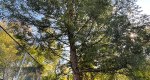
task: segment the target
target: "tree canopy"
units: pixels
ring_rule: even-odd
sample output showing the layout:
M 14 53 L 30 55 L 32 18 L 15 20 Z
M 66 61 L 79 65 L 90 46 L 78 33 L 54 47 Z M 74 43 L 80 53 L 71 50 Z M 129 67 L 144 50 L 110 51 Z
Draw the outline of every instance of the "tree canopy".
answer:
M 72 73 L 74 80 L 92 79 L 93 80 L 97 78 L 97 80 L 101 78 L 101 76 L 106 76 L 111 79 L 120 76 L 135 80 L 140 79 L 149 79 L 147 71 L 149 70 L 149 60 L 150 46 L 149 39 L 150 35 L 149 20 L 149 16 L 141 14 L 138 6 L 135 0 L 26 0 L 6 0 L 2 0 L 5 7 L 4 8 L 8 13 L 4 15 L 8 20 L 15 37 L 19 39 L 20 41 L 29 51 L 42 65 L 55 65 L 50 67 L 56 68 L 56 75 L 62 74 L 67 76 Z M 70 72 L 67 70 L 71 68 Z M 145 69 L 143 68 L 148 67 Z

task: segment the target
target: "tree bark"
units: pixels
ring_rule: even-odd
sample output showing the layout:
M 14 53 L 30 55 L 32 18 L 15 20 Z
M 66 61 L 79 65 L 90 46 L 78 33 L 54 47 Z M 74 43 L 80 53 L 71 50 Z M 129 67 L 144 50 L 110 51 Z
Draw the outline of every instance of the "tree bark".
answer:
M 76 48 L 75 45 L 72 39 L 71 41 L 69 41 L 70 42 L 70 61 L 71 61 L 71 66 L 73 71 L 73 75 L 74 75 L 74 80 L 82 80 L 82 74 L 80 72 L 78 67 L 78 60 L 77 61 Z M 71 37 L 68 37 L 71 38 Z M 70 40 L 70 39 L 69 40 Z
M 82 80 L 82 74 L 79 70 L 78 63 L 78 59 L 77 61 L 78 57 L 77 56 L 75 42 L 73 32 L 71 28 L 71 26 L 70 26 L 67 28 L 68 38 L 70 45 L 70 57 L 71 67 L 73 71 L 74 80 Z

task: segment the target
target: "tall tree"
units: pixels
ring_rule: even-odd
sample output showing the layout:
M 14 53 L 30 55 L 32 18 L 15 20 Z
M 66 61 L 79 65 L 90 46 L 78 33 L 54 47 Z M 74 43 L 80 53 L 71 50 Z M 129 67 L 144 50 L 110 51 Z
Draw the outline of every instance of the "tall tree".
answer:
M 142 61 L 145 57 L 143 50 L 148 48 L 147 46 L 143 45 L 146 38 L 145 38 L 140 35 L 145 35 L 144 31 L 141 27 L 146 25 L 147 21 L 143 22 L 139 24 L 135 16 L 136 11 L 138 7 L 135 4 L 134 0 L 95 0 L 31 0 L 27 1 L 13 0 L 9 0 L 7 1 L 3 0 L 5 7 L 10 13 L 8 18 L 13 18 L 13 20 L 20 20 L 22 25 L 32 25 L 31 28 L 37 30 L 35 36 L 31 35 L 27 35 L 33 39 L 31 40 L 26 37 L 25 40 L 32 43 L 36 40 L 35 44 L 42 46 L 46 50 L 51 50 L 56 56 L 63 57 L 56 53 L 59 48 L 63 48 L 64 51 L 69 48 L 69 52 L 68 52 L 70 60 L 69 62 L 74 76 L 74 80 L 82 80 L 83 72 L 97 72 L 110 73 L 114 73 L 120 69 L 133 67 L 138 61 Z M 50 45 L 53 41 L 55 40 L 58 47 L 55 48 Z M 139 32 L 144 34 L 138 34 L 138 32 L 141 28 L 143 30 Z M 30 29 L 29 26 L 25 28 Z M 27 32 L 26 30 L 22 32 Z M 27 34 L 29 33 L 24 33 Z
M 101 20 L 103 21 L 109 13 L 106 11 L 111 10 L 111 1 L 107 0 L 108 1 L 99 0 L 101 1 L 96 0 L 92 1 L 76 1 L 70 0 L 66 1 L 48 0 L 45 2 L 41 0 L 33 1 L 34 0 L 28 1 L 23 1 L 19 3 L 18 2 L 17 0 L 15 1 L 9 1 L 3 2 L 7 5 L 6 6 L 4 6 L 12 12 L 12 15 L 17 15 L 19 16 L 15 18 L 18 19 L 22 20 L 22 22 L 28 23 L 33 25 L 37 27 L 40 34 L 42 33 L 46 35 L 40 35 L 48 38 L 53 38 L 58 41 L 58 43 L 67 45 L 70 49 L 70 61 L 71 65 L 74 75 L 74 79 L 77 80 L 81 80 L 82 78 L 82 74 L 79 69 L 78 56 L 77 51 L 76 53 L 77 48 L 76 45 L 78 42 L 81 43 L 77 36 L 76 33 L 79 33 L 81 28 L 88 28 L 93 25 L 93 23 L 96 23 L 96 19 L 97 20 L 102 23 Z M 36 13 L 40 15 L 39 17 L 42 17 L 41 20 L 34 18 L 35 15 L 32 14 Z M 54 33 L 50 33 L 43 30 L 48 29 L 49 28 L 54 30 Z M 19 8 L 16 8 L 16 6 L 12 4 L 17 4 L 21 9 L 19 12 Z M 94 10 L 98 8 L 101 8 L 97 11 Z M 52 49 L 51 46 L 47 46 L 51 49 Z M 86 35 L 90 34 L 91 33 L 86 33 Z M 11 9 L 10 5 L 13 5 Z M 28 11 L 32 10 L 31 13 Z M 27 12 L 27 15 L 23 15 L 26 14 Z M 86 30 L 89 31 L 88 29 Z M 15 9 L 15 13 L 14 11 Z M 93 13 L 94 11 L 94 15 Z

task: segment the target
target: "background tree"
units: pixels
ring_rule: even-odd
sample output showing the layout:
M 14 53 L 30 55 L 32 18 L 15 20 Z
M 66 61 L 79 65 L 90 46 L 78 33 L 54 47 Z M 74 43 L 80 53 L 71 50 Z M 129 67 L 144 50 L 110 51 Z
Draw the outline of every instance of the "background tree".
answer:
M 3 76 L 4 79 L 8 79 L 10 75 L 14 73 L 12 72 L 10 72 L 10 68 L 16 66 L 18 62 L 19 59 L 20 61 L 20 56 L 16 54 L 18 54 L 17 46 L 13 40 L 3 31 L 0 29 L 0 35 L 1 33 L 0 40 L 0 66 L 3 71 L 4 71 Z M 3 22 L 0 22 L 0 26 L 1 24 L 6 30 L 8 28 L 5 21 L 1 21 Z
M 39 34 L 39 36 L 38 33 L 35 28 L 35 31 L 33 31 L 32 28 L 28 28 L 32 26 L 27 25 L 23 25 L 18 21 L 14 22 L 12 22 L 8 24 L 10 28 L 10 29 L 14 34 L 15 37 L 19 40 L 20 44 L 24 47 L 26 47 L 27 51 L 34 57 L 37 62 L 33 61 L 32 58 L 26 58 L 27 67 L 32 66 L 36 66 L 34 65 L 40 66 L 41 70 L 41 75 L 43 79 L 47 79 L 49 77 L 50 79 L 54 79 L 55 80 L 57 77 L 56 68 L 59 63 L 60 57 L 55 55 L 60 55 L 62 52 L 61 45 L 57 45 L 55 40 L 49 40 L 45 38 L 44 40 L 44 38 L 40 39 L 40 38 L 42 34 Z M 54 54 L 52 50 L 51 50 L 46 46 L 51 46 L 51 47 L 56 50 L 54 51 L 58 54 Z M 46 31 L 52 33 L 53 31 L 49 29 L 49 30 Z M 39 37 L 35 36 L 38 35 L 38 36 Z M 39 64 L 36 63 L 38 62 Z M 48 48 L 45 48 L 46 47 Z

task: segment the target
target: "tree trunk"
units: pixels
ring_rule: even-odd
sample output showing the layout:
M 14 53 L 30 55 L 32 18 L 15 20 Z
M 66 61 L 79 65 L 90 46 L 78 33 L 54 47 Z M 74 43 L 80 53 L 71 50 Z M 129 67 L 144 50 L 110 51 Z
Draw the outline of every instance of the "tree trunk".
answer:
M 74 80 L 82 80 L 82 74 L 79 70 L 78 64 L 78 60 L 76 59 L 78 59 L 76 51 L 75 41 L 74 36 L 74 31 L 73 27 L 75 27 L 73 22 L 74 20 L 74 15 L 73 17 L 74 11 L 74 5 L 73 7 L 74 3 L 75 5 L 74 0 L 68 0 L 67 8 L 68 10 L 66 19 L 67 23 L 65 23 L 65 24 L 67 28 L 68 39 L 70 44 L 70 57 L 71 67 L 73 71 L 73 76 Z
M 71 65 L 73 72 L 74 80 L 82 80 L 82 74 L 79 70 L 78 65 L 77 55 L 76 51 L 75 42 L 73 36 L 73 35 L 70 31 L 69 29 L 68 31 L 68 35 L 70 46 L 70 59 Z
M 78 63 L 76 53 L 74 50 L 76 49 L 73 47 L 74 48 L 70 47 L 73 49 L 70 49 L 70 56 L 71 66 L 73 70 L 74 78 L 74 80 L 82 80 L 81 74 L 78 67 Z

